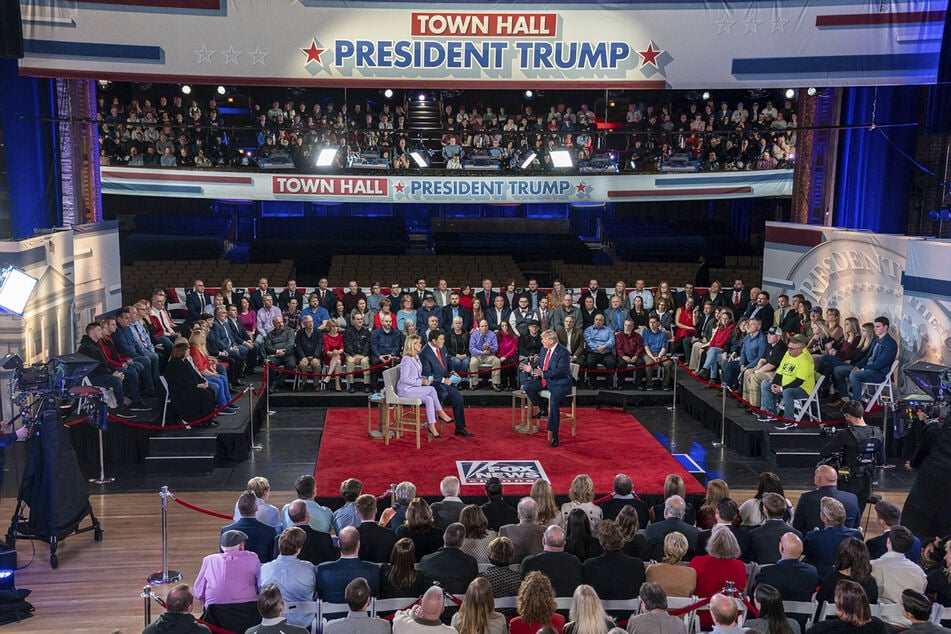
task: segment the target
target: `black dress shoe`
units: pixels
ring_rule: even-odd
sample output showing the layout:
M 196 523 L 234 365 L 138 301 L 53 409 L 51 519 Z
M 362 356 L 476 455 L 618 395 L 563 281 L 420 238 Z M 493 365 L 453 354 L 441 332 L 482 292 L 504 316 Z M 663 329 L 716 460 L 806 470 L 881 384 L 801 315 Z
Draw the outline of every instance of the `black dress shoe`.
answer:
M 548 416 L 549 414 L 547 410 L 539 410 L 536 414 L 531 417 L 537 419 L 543 418 Z
M 554 436 L 550 442 L 550 447 L 554 448 L 559 446 L 559 440 L 557 436 L 558 435 Z
M 474 435 L 473 433 L 465 429 L 459 429 L 454 432 L 454 435 L 458 436 L 467 437 L 473 437 Z

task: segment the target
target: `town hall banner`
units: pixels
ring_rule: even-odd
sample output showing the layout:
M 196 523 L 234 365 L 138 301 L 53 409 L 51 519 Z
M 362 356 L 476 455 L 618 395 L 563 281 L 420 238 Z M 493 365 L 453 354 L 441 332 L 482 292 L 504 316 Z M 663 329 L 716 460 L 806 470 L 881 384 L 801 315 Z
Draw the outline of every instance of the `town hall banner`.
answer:
M 146 81 L 190 81 L 195 83 L 399 88 L 604 88 L 659 89 L 927 84 L 935 82 L 947 1 L 883 2 L 800 0 L 690 1 L 686 0 L 591 2 L 540 1 L 415 3 L 395 1 L 247 0 L 20 0 L 25 40 L 21 71 L 29 75 Z

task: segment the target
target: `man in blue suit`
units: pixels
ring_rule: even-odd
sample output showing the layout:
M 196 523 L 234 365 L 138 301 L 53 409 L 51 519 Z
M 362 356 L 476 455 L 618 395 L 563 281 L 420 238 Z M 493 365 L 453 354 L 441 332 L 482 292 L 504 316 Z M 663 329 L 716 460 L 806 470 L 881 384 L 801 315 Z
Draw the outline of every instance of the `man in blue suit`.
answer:
M 378 564 L 361 560 L 358 556 L 360 541 L 359 531 L 354 526 L 347 526 L 340 531 L 339 538 L 340 558 L 335 561 L 323 562 L 317 566 L 317 595 L 321 600 L 332 603 L 342 603 L 346 601 L 345 592 L 347 586 L 354 578 L 363 577 L 368 581 L 372 596 L 379 596 L 380 569 Z
M 205 291 L 204 281 L 195 279 L 192 291 L 186 294 L 186 305 L 188 322 L 193 322 L 199 320 L 204 313 L 205 307 L 212 303 L 212 299 Z
M 570 354 L 564 346 L 558 345 L 557 334 L 549 329 L 542 333 L 541 337 L 544 350 L 539 356 L 539 366 L 534 368 L 524 363 L 520 368 L 523 372 L 530 373 L 533 378 L 524 384 L 523 388 L 533 405 L 540 408 L 535 418 L 548 417 L 548 438 L 551 447 L 559 447 L 558 433 L 560 417 L 559 407 L 562 401 L 571 391 L 574 384 L 570 366 Z M 541 401 L 540 392 L 546 389 L 550 392 L 551 412 L 546 411 Z
M 423 375 L 432 377 L 431 384 L 435 389 L 440 402 L 452 407 L 456 426 L 455 435 L 466 437 L 475 435 L 466 429 L 465 416 L 465 409 L 463 396 L 453 383 L 450 374 L 447 363 L 450 356 L 445 345 L 445 335 L 441 330 L 437 329 L 429 332 L 427 345 L 423 347 L 419 354 Z
M 831 497 L 823 497 L 820 504 L 820 516 L 825 528 L 805 533 L 803 540 L 803 561 L 816 567 L 819 575 L 823 577 L 832 570 L 841 542 L 851 537 L 862 540 L 862 533 L 857 529 L 849 528 L 844 525 L 846 518 L 846 512 L 842 503 Z

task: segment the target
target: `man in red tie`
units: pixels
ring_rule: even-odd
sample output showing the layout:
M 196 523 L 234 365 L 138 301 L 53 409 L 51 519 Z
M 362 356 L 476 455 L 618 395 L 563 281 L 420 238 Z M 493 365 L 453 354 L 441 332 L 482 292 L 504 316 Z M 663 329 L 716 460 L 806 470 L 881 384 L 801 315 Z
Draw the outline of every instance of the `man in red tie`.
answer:
M 430 383 L 434 388 L 441 403 L 452 407 L 455 424 L 455 436 L 470 437 L 475 435 L 466 429 L 464 400 L 462 393 L 454 386 L 460 377 L 450 372 L 447 363 L 450 356 L 445 346 L 445 335 L 439 328 L 430 330 L 427 338 L 429 343 L 418 354 L 422 367 L 422 374 L 430 378 Z
M 574 379 L 571 373 L 570 355 L 565 347 L 558 344 L 557 334 L 550 329 L 543 332 L 541 336 L 543 349 L 539 357 L 539 366 L 533 368 L 528 364 L 523 364 L 521 369 L 531 374 L 533 378 L 524 384 L 523 388 L 529 399 L 539 409 L 534 418 L 548 417 L 548 439 L 551 447 L 559 447 L 558 435 L 560 416 L 559 408 L 562 401 L 571 391 L 574 384 Z M 551 410 L 546 410 L 540 395 L 542 390 L 549 390 Z

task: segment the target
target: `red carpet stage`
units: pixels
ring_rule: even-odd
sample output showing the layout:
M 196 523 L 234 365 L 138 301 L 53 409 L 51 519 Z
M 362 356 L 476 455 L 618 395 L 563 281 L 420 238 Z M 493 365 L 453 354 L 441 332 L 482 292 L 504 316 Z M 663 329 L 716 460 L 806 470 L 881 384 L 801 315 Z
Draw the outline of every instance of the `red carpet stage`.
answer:
M 577 437 L 570 436 L 570 424 L 562 424 L 560 448 L 549 448 L 544 430 L 532 436 L 517 434 L 511 430 L 511 411 L 507 408 L 474 408 L 466 410 L 467 427 L 477 435 L 472 438 L 455 437 L 448 427 L 442 437 L 429 443 L 422 437 L 420 451 L 415 449 L 415 432 L 388 444 L 367 437 L 367 409 L 328 409 L 315 471 L 318 496 L 339 497 L 339 483 L 349 477 L 358 477 L 364 484 L 364 492 L 379 495 L 391 484 L 406 480 L 413 482 L 421 496 L 439 496 L 439 482 L 446 475 L 458 475 L 457 461 L 469 461 L 467 467 L 487 464 L 481 461 L 539 461 L 556 494 L 566 494 L 573 478 L 581 472 L 592 476 L 598 493 L 610 493 L 613 479 L 619 471 L 632 475 L 637 493 L 662 494 L 665 477 L 672 472 L 684 477 L 688 493 L 704 493 L 704 489 L 635 418 L 624 412 L 590 409 L 578 409 Z M 462 495 L 483 495 L 482 486 L 462 486 Z M 508 485 L 505 492 L 527 494 L 530 486 Z

